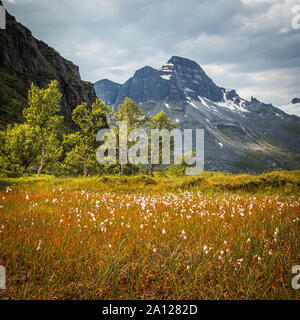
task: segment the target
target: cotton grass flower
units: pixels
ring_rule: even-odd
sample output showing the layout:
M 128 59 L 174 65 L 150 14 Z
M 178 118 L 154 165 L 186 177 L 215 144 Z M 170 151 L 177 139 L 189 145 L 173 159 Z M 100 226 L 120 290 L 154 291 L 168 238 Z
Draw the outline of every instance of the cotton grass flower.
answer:
M 39 251 L 41 248 L 42 240 L 39 240 L 36 250 L 37 251 Z

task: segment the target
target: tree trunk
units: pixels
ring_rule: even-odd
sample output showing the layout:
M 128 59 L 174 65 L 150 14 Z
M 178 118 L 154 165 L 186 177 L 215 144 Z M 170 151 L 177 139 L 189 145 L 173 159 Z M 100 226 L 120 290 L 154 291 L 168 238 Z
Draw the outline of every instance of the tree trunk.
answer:
M 84 162 L 84 177 L 86 178 L 88 174 L 87 165 L 87 160 L 85 157 Z
M 24 165 L 22 169 L 22 175 L 23 175 L 27 172 L 28 166 L 26 165 Z
M 44 160 L 43 155 L 42 157 L 39 169 L 38 170 L 37 177 L 40 177 L 40 175 L 44 165 Z
M 154 165 L 152 164 L 150 164 L 150 176 L 153 177 L 153 169 Z
M 40 177 L 40 175 L 44 166 L 45 149 L 45 143 L 43 140 L 42 145 L 42 156 L 39 169 L 38 170 L 37 177 Z

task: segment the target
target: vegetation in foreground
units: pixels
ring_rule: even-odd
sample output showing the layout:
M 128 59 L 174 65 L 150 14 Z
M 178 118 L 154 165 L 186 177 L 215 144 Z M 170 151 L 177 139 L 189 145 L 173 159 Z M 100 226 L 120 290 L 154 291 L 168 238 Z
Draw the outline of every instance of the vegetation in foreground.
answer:
M 7 289 L 0 291 L 0 299 L 300 299 L 300 292 L 291 288 L 292 267 L 300 264 L 299 220 L 300 216 L 300 172 L 274 172 L 258 176 L 244 175 L 231 175 L 206 172 L 200 177 L 149 177 L 145 176 L 125 177 L 118 176 L 80 179 L 59 179 L 51 177 L 12 179 L 1 180 L 0 211 L 0 265 L 5 265 L 7 272 Z
M 68 176 L 90 176 L 108 174 L 120 174 L 125 175 L 146 172 L 152 175 L 155 165 L 127 164 L 122 164 L 118 162 L 119 152 L 119 141 L 121 137 L 118 128 L 119 122 L 126 122 L 127 129 L 125 133 L 126 138 L 134 129 L 142 127 L 149 133 L 151 129 L 164 130 L 176 129 L 177 125 L 171 121 L 162 110 L 152 118 L 130 99 L 126 97 L 123 103 L 118 106 L 118 110 L 114 111 L 111 106 L 107 106 L 98 99 L 90 106 L 85 103 L 77 106 L 72 113 L 73 124 L 76 129 L 66 128 L 64 118 L 60 113 L 60 105 L 62 96 L 58 88 L 58 82 L 54 79 L 46 89 L 40 89 L 32 84 L 28 94 L 28 107 L 23 110 L 23 123 L 9 124 L 5 130 L 0 130 L 0 176 L 13 177 L 27 176 L 36 173 L 38 178 L 43 173 L 59 177 Z M 106 144 L 96 140 L 98 131 L 109 126 L 115 134 L 116 155 L 112 158 L 105 157 L 103 164 L 99 163 L 96 156 L 97 150 L 102 149 L 104 155 L 108 152 Z M 181 164 L 169 169 L 176 172 L 184 170 L 187 165 Z M 151 149 L 151 138 L 148 138 L 148 149 Z M 173 152 L 173 139 L 170 139 L 170 147 Z M 177 155 L 179 159 L 188 156 L 189 151 L 186 155 Z M 136 143 L 132 142 L 127 143 L 128 147 L 132 147 Z M 160 150 L 158 159 L 162 159 L 162 151 Z M 109 144 L 107 135 L 104 139 Z M 140 153 L 137 149 L 135 155 Z M 162 142 L 162 136 L 159 141 Z

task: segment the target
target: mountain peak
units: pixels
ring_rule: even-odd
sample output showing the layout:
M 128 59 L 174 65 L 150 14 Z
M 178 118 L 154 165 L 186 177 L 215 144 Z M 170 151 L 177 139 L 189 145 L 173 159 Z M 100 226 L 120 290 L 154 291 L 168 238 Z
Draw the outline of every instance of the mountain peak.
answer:
M 201 72 L 205 74 L 205 73 L 198 63 L 192 60 L 178 56 L 172 56 L 161 68 L 162 71 L 166 70 L 175 71 L 179 69 L 180 70 L 186 70 L 186 71 L 194 69 L 197 70 L 195 69 L 201 70 Z
M 160 69 L 161 76 L 163 79 L 170 80 L 174 83 L 176 82 L 176 91 L 180 90 L 185 97 L 188 90 L 188 96 L 196 99 L 200 96 L 209 99 L 213 101 L 221 101 L 223 98 L 223 93 L 222 89 L 217 86 L 212 80 L 204 71 L 197 62 L 189 59 L 177 56 L 172 56 Z
M 112 81 L 107 79 L 104 79 L 99 81 L 94 84 L 94 88 L 97 96 L 103 101 L 107 104 L 112 105 L 116 99 L 119 90 L 121 86 L 121 84 Z
M 292 104 L 296 104 L 300 103 L 300 98 L 295 98 L 294 99 L 293 98 L 291 102 Z
M 191 64 L 199 66 L 196 62 L 187 58 L 182 57 L 178 56 L 172 56 L 168 61 L 168 63 L 171 63 L 175 65 L 176 64 Z
M 140 69 L 135 72 L 134 77 L 139 77 L 144 78 L 146 76 L 150 76 L 154 74 L 157 74 L 157 70 L 149 66 L 146 66 Z
M 120 85 L 120 84 L 115 82 L 108 79 L 104 79 L 97 81 L 95 84 L 95 85 L 103 83 L 103 84 L 107 85 L 111 84 L 116 85 Z
M 251 96 L 251 103 L 257 105 L 261 104 L 261 102 L 257 99 L 255 97 Z

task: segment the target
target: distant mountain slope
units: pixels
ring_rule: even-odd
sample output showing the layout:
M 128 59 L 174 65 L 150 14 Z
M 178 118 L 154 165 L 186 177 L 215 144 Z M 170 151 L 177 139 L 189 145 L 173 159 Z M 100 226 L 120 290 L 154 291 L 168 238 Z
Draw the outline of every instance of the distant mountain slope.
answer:
M 299 117 L 300 117 L 300 98 L 295 98 L 287 105 L 286 105 L 278 107 L 286 113 L 291 115 L 295 115 Z
M 300 169 L 300 118 L 289 115 L 269 104 L 263 103 L 254 98 L 248 101 L 239 97 L 235 90 L 230 90 L 218 87 L 197 63 L 188 59 L 174 56 L 158 70 L 147 66 L 135 72 L 134 76 L 121 85 L 105 80 L 100 81 L 95 84 L 98 97 L 106 103 L 116 106 L 123 101 L 126 96 L 130 97 L 146 111 L 152 115 L 162 110 L 173 120 L 177 122 L 180 128 L 205 128 L 205 161 L 206 169 L 215 170 L 224 170 L 234 172 L 249 170 L 260 171 L 277 168 Z M 97 90 L 100 86 L 101 90 Z
M 20 120 L 22 116 L 22 110 L 26 105 L 28 90 L 32 82 L 39 87 L 46 87 L 52 79 L 58 79 L 61 91 L 63 93 L 62 104 L 62 111 L 68 124 L 71 125 L 71 114 L 73 109 L 79 104 L 83 102 L 91 103 L 97 98 L 92 84 L 81 80 L 78 67 L 71 62 L 60 56 L 60 54 L 43 42 L 36 39 L 32 36 L 31 31 L 16 21 L 14 17 L 7 13 L 7 26 L 6 30 L 0 30 L 0 125 L 2 128 L 9 122 Z
M 121 85 L 119 84 L 106 79 L 104 79 L 94 84 L 95 91 L 97 96 L 101 96 L 103 100 L 105 100 L 108 105 L 114 104 L 117 98 L 118 93 L 120 89 Z

